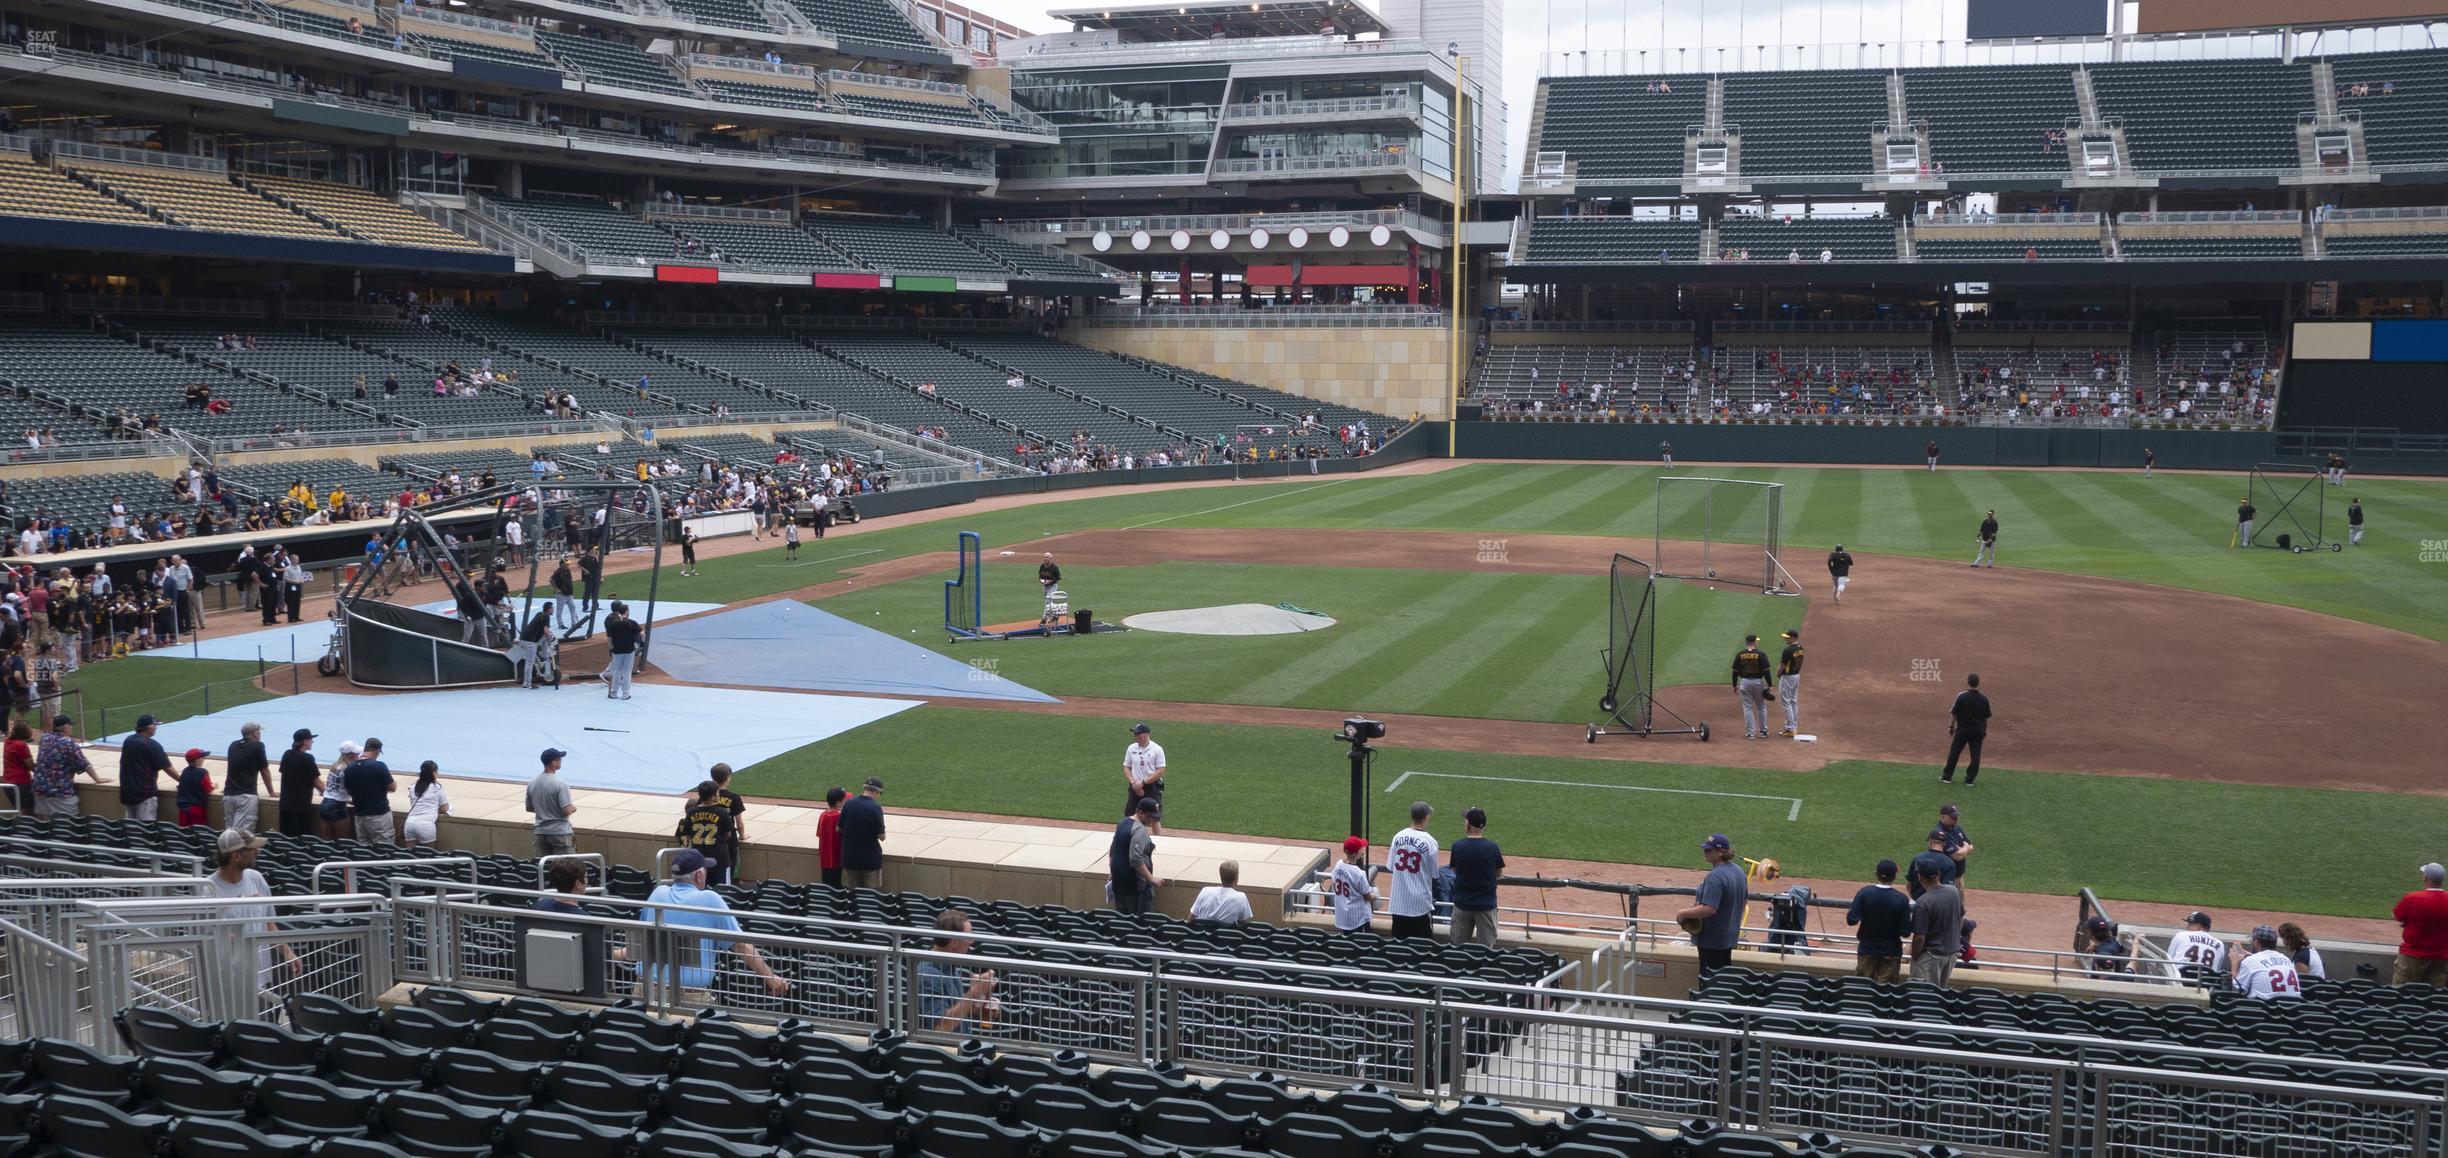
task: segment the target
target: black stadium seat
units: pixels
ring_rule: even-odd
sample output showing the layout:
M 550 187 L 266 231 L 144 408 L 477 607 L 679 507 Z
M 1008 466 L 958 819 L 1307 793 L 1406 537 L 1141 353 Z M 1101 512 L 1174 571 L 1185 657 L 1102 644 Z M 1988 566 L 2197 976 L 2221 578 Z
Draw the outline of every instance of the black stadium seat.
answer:
M 202 1117 L 236 1120 L 247 1118 L 253 1111 L 259 1078 L 243 1071 L 217 1069 L 191 1060 L 168 1057 L 147 1058 L 140 1069 L 141 1093 L 152 1105 L 167 1113 L 186 1118 Z
M 210 1061 L 221 1055 L 219 1027 L 191 1022 L 167 1010 L 139 1007 L 120 1011 L 112 1018 L 121 1039 L 135 1053 L 153 1057 L 170 1057 L 202 1062 Z
M 168 1131 L 167 1152 L 175 1158 L 303 1158 L 315 1150 L 316 1140 L 301 1137 L 265 1134 L 240 1122 L 208 1117 L 180 1117 Z

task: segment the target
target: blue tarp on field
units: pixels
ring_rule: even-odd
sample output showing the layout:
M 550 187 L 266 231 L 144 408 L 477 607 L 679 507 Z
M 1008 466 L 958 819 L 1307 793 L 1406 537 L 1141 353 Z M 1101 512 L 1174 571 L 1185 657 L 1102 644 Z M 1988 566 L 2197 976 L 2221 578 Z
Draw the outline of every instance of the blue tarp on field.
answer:
M 671 624 L 656 630 L 647 662 L 677 679 L 691 682 L 817 691 L 838 691 L 1052 703 L 1059 700 L 983 669 L 795 600 L 774 600 Z

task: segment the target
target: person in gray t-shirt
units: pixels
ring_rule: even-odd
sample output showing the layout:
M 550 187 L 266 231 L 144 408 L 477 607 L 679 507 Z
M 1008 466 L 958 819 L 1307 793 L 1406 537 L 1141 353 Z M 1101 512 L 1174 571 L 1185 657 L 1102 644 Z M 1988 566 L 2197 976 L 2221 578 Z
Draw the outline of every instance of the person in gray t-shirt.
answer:
M 1964 913 L 1962 895 L 1955 885 L 1941 883 L 1935 870 L 1924 868 L 1919 871 L 1924 892 L 1914 903 L 1911 920 L 1910 976 L 1915 980 L 1947 985 L 1961 947 L 1961 929 Z
M 1731 964 L 1731 952 L 1739 941 L 1741 925 L 1748 903 L 1747 877 L 1735 863 L 1728 836 L 1714 833 L 1700 844 L 1703 856 L 1712 866 L 1696 891 L 1695 904 L 1678 912 L 1678 921 L 1688 929 L 1697 923 L 1693 938 L 1702 975 Z
M 533 835 L 535 856 L 540 858 L 574 852 L 574 828 L 570 819 L 575 810 L 569 788 L 558 774 L 564 750 L 547 748 L 541 755 L 543 770 L 527 787 L 525 807 L 534 817 Z

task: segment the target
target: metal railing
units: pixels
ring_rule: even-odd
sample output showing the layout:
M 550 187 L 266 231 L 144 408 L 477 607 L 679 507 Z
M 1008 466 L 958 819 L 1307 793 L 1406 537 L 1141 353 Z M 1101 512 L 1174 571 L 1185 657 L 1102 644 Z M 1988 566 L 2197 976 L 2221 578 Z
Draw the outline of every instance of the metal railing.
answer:
M 819 74 L 813 67 L 753 58 L 726 56 L 702 53 L 688 53 L 681 57 L 693 75 L 696 69 L 703 68 L 744 73 L 812 80 Z
M 2103 216 L 2096 212 L 2044 213 L 1952 213 L 1919 215 L 1910 220 L 1914 228 L 2017 226 L 2077 227 L 2098 228 Z
M 719 1008 L 735 1018 L 862 1034 L 882 1029 L 944 1044 L 978 1039 L 1021 1052 L 1075 1051 L 1094 1060 L 1138 1066 L 1162 1057 L 1201 1075 L 1269 1071 L 1306 1084 L 1375 1083 L 1402 1095 L 1458 1099 L 1481 1095 L 1526 1108 L 1610 1107 L 1616 1114 L 1666 1123 L 1705 1117 L 1728 1129 L 1791 1132 L 1826 1129 L 1867 1141 L 1944 1142 L 1995 1154 L 2141 1154 L 2141 1138 L 2223 1091 L 2248 1092 L 2270 1135 L 2311 1140 L 2353 1135 L 2381 1152 L 2427 1155 L 2442 1112 L 2447 1071 L 2319 1058 L 2274 1057 L 2230 1050 L 1888 1021 L 1854 1016 L 1645 999 L 1545 985 L 1523 985 L 1267 962 L 1266 982 L 1233 975 L 1248 960 L 1098 945 L 1096 966 L 1056 956 L 1085 947 L 975 933 L 972 954 L 936 951 L 931 930 L 758 914 L 747 931 L 712 933 L 673 918 L 672 907 L 589 897 L 592 911 L 644 916 L 538 915 L 533 891 L 395 881 L 393 906 L 400 979 L 547 996 L 578 995 L 523 985 L 525 941 L 535 931 L 592 939 L 625 951 L 587 954 L 602 972 L 579 979 L 585 997 L 635 1001 L 651 1015 Z M 2200 1071 L 2266 1063 L 2291 1067 L 2303 1081 L 2231 1078 Z M 995 973 L 973 1018 L 953 1016 L 974 975 L 964 969 Z M 735 952 L 749 946 L 784 981 L 778 993 Z M 1937 1048 L 1904 1035 L 1952 1032 L 1963 1044 Z M 404 952 L 410 927 L 422 931 L 422 955 Z M 2130 1064 L 2133 1055 L 2166 1059 L 2170 1069 Z
M 1249 157 L 1218 158 L 1211 165 L 1211 171 L 1221 174 L 1285 173 L 1306 173 L 1354 170 L 1373 171 L 1395 169 L 1424 172 L 1424 163 L 1418 154 L 1407 152 L 1356 152 L 1321 156 Z
M 1075 316 L 1072 325 L 1086 328 L 1241 328 L 1443 327 L 1446 323 L 1446 313 L 1433 307 L 1395 306 L 1291 306 L 1248 308 L 1225 305 L 1125 309 Z
M 534 52 L 533 28 L 521 24 L 438 8 L 419 7 L 400 11 L 398 15 L 401 33 L 416 34 L 416 24 L 430 24 L 448 28 L 461 28 L 484 32 L 525 42 Z
M 2115 223 L 2120 227 L 2143 225 L 2170 225 L 2279 224 L 2300 226 L 2305 219 L 2301 210 L 2234 210 L 2230 211 L 2130 211 L 2117 213 Z
M 893 75 L 864 73 L 841 69 L 827 69 L 821 75 L 828 84 L 841 83 L 918 92 L 957 97 L 966 102 L 971 96 L 970 90 L 961 85 Z
M 464 883 L 473 884 L 477 881 L 476 859 L 471 856 L 445 856 L 437 857 L 334 861 L 327 861 L 315 865 L 309 875 L 308 892 L 322 895 L 327 878 L 337 880 L 339 893 L 357 893 L 360 872 L 369 869 L 428 869 L 456 867 L 464 871 Z
M 1426 69 L 1442 77 L 1452 77 L 1453 64 L 1425 41 L 1414 39 L 1349 40 L 1326 36 L 1298 36 L 1235 38 L 1223 42 L 1195 41 L 1154 44 L 1122 44 L 1103 37 L 1074 38 L 1057 35 L 1007 42 L 1000 55 L 1005 62 L 1046 60 L 1065 57 L 1090 57 L 1099 65 L 1187 62 L 1211 63 L 1217 60 L 1254 61 L 1278 58 L 1362 57 L 1416 54 L 1422 58 Z
M 392 986 L 394 917 L 379 894 L 339 894 L 309 898 L 283 895 L 278 901 L 203 897 L 82 901 L 78 904 L 95 1020 L 128 1008 L 162 1009 L 190 1020 L 221 1021 L 265 1017 L 290 995 L 317 994 L 369 1008 Z
M 1123 237 L 1142 229 L 1156 234 L 1183 230 L 1201 236 L 1219 229 L 1237 233 L 1263 228 L 1280 236 L 1297 227 L 1319 232 L 1339 226 L 1358 232 L 1379 225 L 1444 236 L 1449 226 L 1442 220 L 1409 210 L 1367 210 L 1363 211 L 1303 211 L 1250 214 L 1214 214 L 1006 220 L 986 223 L 986 230 L 1016 238 L 1042 238 L 1048 235 L 1069 237 L 1090 236 L 1102 232 Z
M 1322 116 L 1364 117 L 1387 113 L 1405 117 L 1418 117 L 1421 105 L 1417 98 L 1406 94 L 1241 103 L 1223 106 L 1222 116 L 1225 121 Z
M 763 224 L 788 224 L 793 218 L 788 210 L 778 210 L 709 205 L 681 202 L 647 201 L 641 206 L 645 216 L 682 219 L 701 219 L 752 222 Z
M 2425 206 L 2370 207 L 2366 208 L 2332 208 L 2323 215 L 2324 223 L 2368 221 L 2448 221 L 2448 206 L 2430 205 Z

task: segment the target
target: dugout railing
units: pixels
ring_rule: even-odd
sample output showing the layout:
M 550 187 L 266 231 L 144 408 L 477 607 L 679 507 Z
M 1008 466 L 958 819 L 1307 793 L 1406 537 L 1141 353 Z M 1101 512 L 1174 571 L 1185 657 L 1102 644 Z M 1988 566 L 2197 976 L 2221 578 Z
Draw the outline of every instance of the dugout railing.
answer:
M 2352 1133 L 2405 1154 L 2428 1155 L 2448 1104 L 2448 1070 L 2002 1029 L 1947 1027 L 1853 1015 L 1642 997 L 1578 989 L 1266 962 L 1276 981 L 1243 980 L 1258 965 L 1246 959 L 970 933 L 979 955 L 936 953 L 929 930 L 742 912 L 744 932 L 715 938 L 749 943 L 795 982 L 790 994 L 773 998 L 730 953 L 716 955 L 702 989 L 654 971 L 703 934 L 657 912 L 652 919 L 552 917 L 617 935 L 647 966 L 614 992 L 653 1013 L 683 1015 L 718 1005 L 728 1017 L 864 1035 L 881 1030 L 944 1043 L 975 1039 L 1024 1053 L 1071 1049 L 1098 1060 L 1142 1064 L 1161 1059 L 1210 1076 L 1266 1071 L 1320 1087 L 1368 1080 L 1405 1095 L 1452 1099 L 1483 1095 L 1530 1107 L 1596 1106 L 1627 1117 L 1668 1122 L 1701 1116 L 1736 1126 L 1797 1133 L 1815 1129 L 1992 1154 L 2171 1153 L 2132 1143 L 2168 1123 L 2167 1110 L 2189 1096 L 2249 1088 L 2272 1129 L 2305 1142 Z M 530 919 L 536 892 L 395 880 L 395 920 L 417 915 L 432 937 L 426 969 L 401 964 L 400 979 L 555 998 L 514 984 L 512 929 Z M 947 1033 L 926 1024 L 922 965 L 993 967 L 1000 1007 L 990 1022 Z M 1951 1052 L 1879 1041 L 1880 1035 L 1948 1029 L 1964 1046 Z M 2310 1076 L 2300 1083 L 2221 1077 L 2249 1065 L 2280 1065 Z M 1398 994 L 1332 988 L 1335 980 L 1394 980 Z M 1921 1094 L 1910 1089 L 1932 1066 L 1954 1067 Z M 650 906 L 595 897 L 592 901 L 634 913 Z M 1667 1019 L 1698 1014 L 1713 1024 Z
M 1689 935 L 1673 919 L 1639 916 L 1637 898 L 1651 896 L 1691 897 L 1697 891 L 1689 886 L 1605 885 L 1605 891 L 1624 896 L 1629 903 L 1621 914 L 1500 903 L 1496 909 L 1498 933 L 1526 937 L 1574 937 L 1610 939 L 1635 952 L 1689 945 Z M 2137 972 L 2109 972 L 2093 968 L 2094 955 L 2076 950 L 1980 944 L 1978 968 L 2059 981 L 2073 979 L 2100 980 L 2154 986 L 2189 984 L 2163 975 L 2164 957 L 2148 957 L 2138 945 L 2130 964 Z M 1813 928 L 1800 931 L 1747 921 L 1741 925 L 1741 949 L 1828 960 L 1849 967 L 1859 940 L 1850 933 Z M 1334 906 L 1323 873 L 1297 883 L 1286 891 L 1286 913 L 1330 918 Z M 1512 889 L 1577 888 L 1586 883 L 1506 877 L 1498 883 Z M 1812 911 L 1845 910 L 1849 901 L 1814 896 L 1809 903 Z M 1589 980 L 1593 991 L 1614 992 L 1621 982 L 1593 975 Z M 1762 911 L 1779 892 L 1753 894 L 1752 905 Z M 1388 899 L 1382 894 L 1370 903 L 1377 916 L 1388 916 Z M 2085 905 L 2070 930 L 2095 910 Z M 1437 916 L 1443 918 L 1447 906 L 1440 902 Z M 1372 866 L 1372 873 L 1384 872 L 1383 866 Z
M 432 881 L 394 881 L 391 897 L 280 898 L 275 925 L 221 898 L 69 899 L 80 886 L 103 894 L 132 887 L 127 879 L 45 882 L 66 923 L 44 937 L 20 920 L 31 901 L 0 914 L 11 957 L 27 972 L 0 993 L 19 1030 L 72 1038 L 113 1053 L 108 1014 L 129 1007 L 165 1009 L 202 1021 L 266 1015 L 281 998 L 311 991 L 370 1008 L 395 979 L 567 1001 L 569 996 L 516 983 L 521 923 L 599 930 L 631 952 L 625 993 L 649 1015 L 689 1015 L 716 1005 L 732 1019 L 865 1035 L 879 1030 L 940 1042 L 977 1040 L 1020 1053 L 1078 1052 L 1096 1060 L 1138 1066 L 1165 1059 L 1205 1074 L 1276 1073 L 1298 1084 L 1336 1088 L 1366 1080 L 1403 1095 L 1442 1100 L 1484 1096 L 1526 1109 L 1593 1107 L 1626 1118 L 1673 1123 L 1695 1118 L 1780 1134 L 1833 1131 L 1856 1141 L 1951 1145 L 1963 1153 L 2046 1156 L 2240 1153 L 2232 1136 L 2206 1131 L 2189 1112 L 2250 1113 L 2253 1152 L 2435 1154 L 2448 1098 L 2448 1070 L 2005 1030 L 1955 1028 L 1956 1047 L 1939 1049 L 1879 1040 L 1883 1031 L 1931 1030 L 1930 1024 L 1408 975 L 1398 993 L 1343 991 L 1313 983 L 1342 970 L 1284 965 L 1289 984 L 1244 979 L 1247 960 L 973 935 L 987 956 L 936 952 L 929 931 L 742 913 L 744 930 L 712 937 L 755 945 L 793 984 L 776 998 L 730 952 L 694 956 L 705 930 L 670 921 L 668 906 L 649 919 L 538 914 L 531 905 L 547 893 Z M 945 1033 L 928 1024 L 924 969 L 991 965 L 1002 1004 L 987 1021 Z M 2288 1066 L 2302 1081 L 2230 1076 L 2261 1064 Z M 593 896 L 589 902 L 636 915 L 644 905 Z M 1306 1037 L 1323 1048 L 1286 1053 L 1283 1044 Z M 301 969 L 257 968 L 297 953 Z M 702 978 L 665 971 L 705 967 Z

